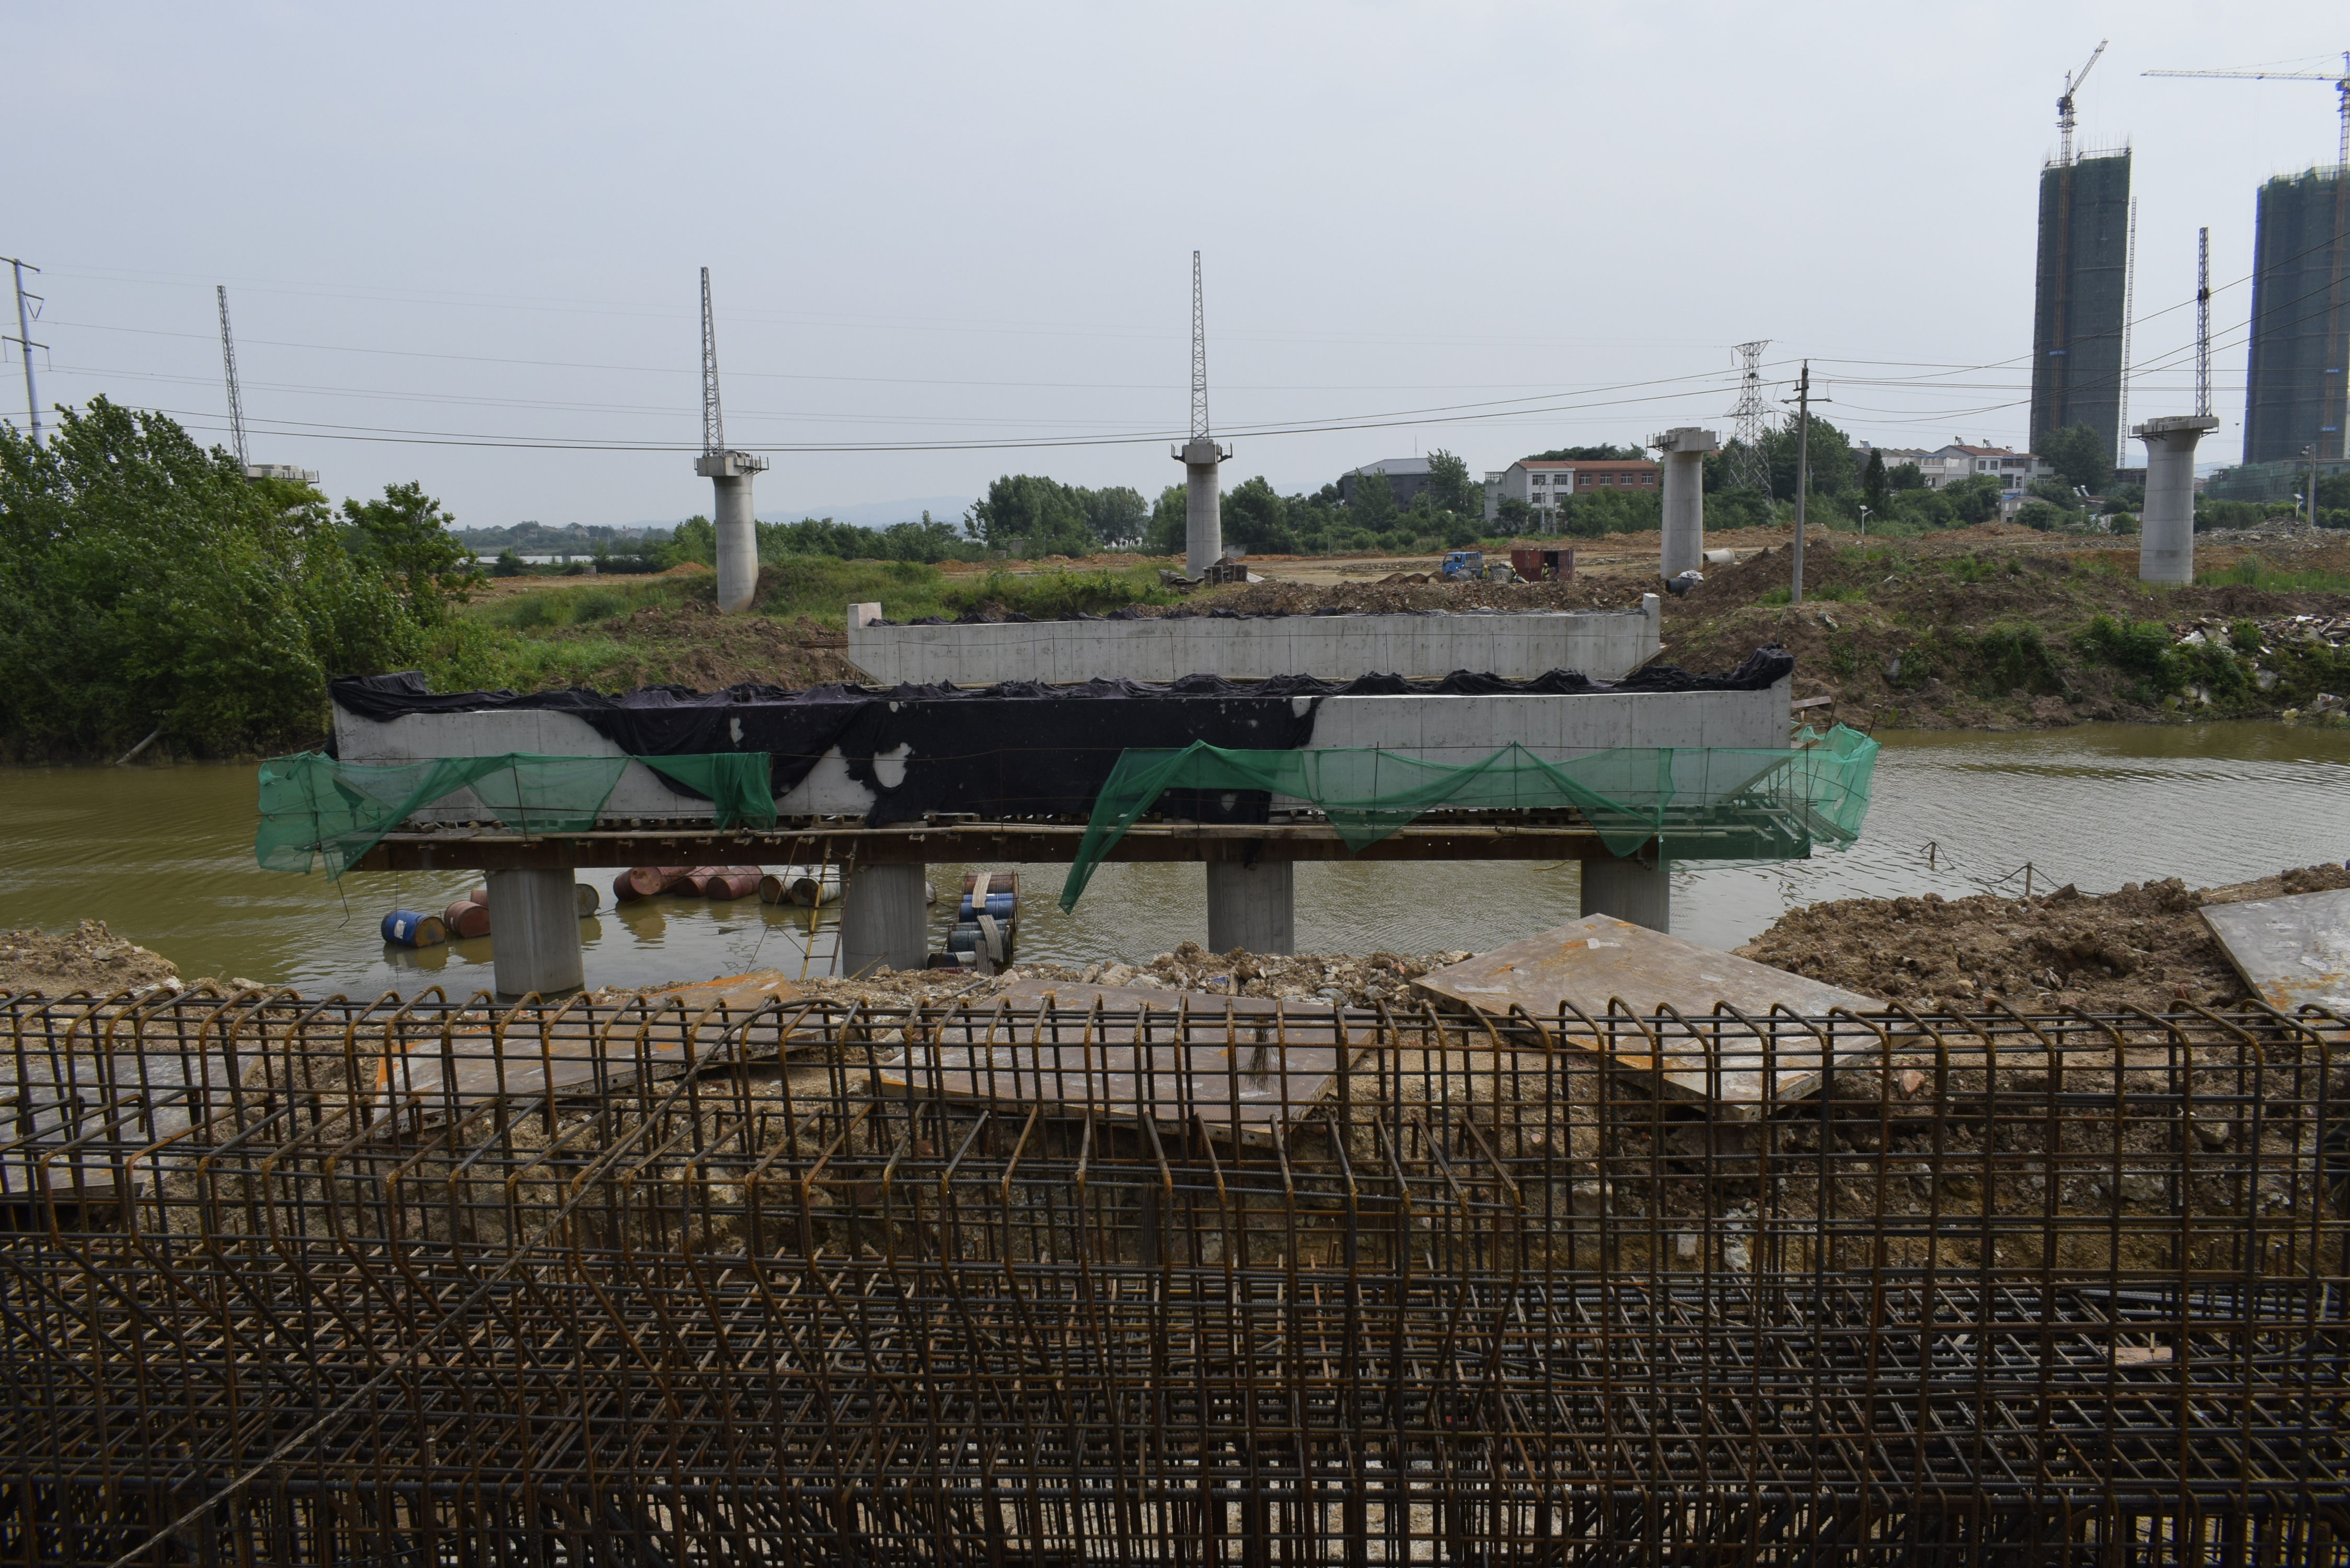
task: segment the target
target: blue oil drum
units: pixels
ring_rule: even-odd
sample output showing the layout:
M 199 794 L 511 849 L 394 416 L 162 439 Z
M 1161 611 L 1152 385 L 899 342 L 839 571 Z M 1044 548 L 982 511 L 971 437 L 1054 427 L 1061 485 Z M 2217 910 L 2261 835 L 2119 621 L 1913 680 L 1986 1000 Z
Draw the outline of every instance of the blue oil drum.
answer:
M 411 910 L 394 910 L 383 918 L 380 933 L 386 942 L 404 947 L 421 948 L 441 945 L 448 940 L 445 923 L 440 917 Z

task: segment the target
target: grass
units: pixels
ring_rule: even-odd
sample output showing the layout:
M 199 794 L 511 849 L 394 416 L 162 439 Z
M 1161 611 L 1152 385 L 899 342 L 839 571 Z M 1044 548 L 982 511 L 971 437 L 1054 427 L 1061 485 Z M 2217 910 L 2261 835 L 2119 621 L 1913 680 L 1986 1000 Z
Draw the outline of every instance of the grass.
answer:
M 2257 555 L 2246 555 L 2227 569 L 2198 573 L 2196 581 L 2199 587 L 2238 586 L 2276 592 L 2306 591 L 2350 592 L 2350 574 L 2319 569 L 2273 570 Z

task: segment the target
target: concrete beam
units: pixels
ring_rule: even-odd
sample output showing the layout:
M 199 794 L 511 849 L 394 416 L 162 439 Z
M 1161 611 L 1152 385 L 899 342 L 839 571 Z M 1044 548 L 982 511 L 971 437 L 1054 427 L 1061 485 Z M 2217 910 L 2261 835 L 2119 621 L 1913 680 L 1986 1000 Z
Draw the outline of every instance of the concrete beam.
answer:
M 584 985 L 584 964 L 574 875 L 567 869 L 509 869 L 490 871 L 486 880 L 491 919 L 494 985 L 500 995 L 518 997 L 533 992 L 550 997 L 578 990 Z
M 1261 860 L 1253 863 L 1212 860 L 1206 865 L 1209 949 L 1221 953 L 1238 948 L 1255 954 L 1295 954 L 1295 862 Z
M 1670 884 L 1668 862 L 1660 855 L 1647 865 L 1636 858 L 1616 857 L 1582 862 L 1580 913 L 1585 917 L 1602 913 L 1664 933 L 1670 930 Z
M 2147 445 L 2147 470 L 2141 519 L 2140 577 L 2143 582 L 2191 586 L 2194 576 L 2194 451 L 2203 434 L 2219 427 L 2220 421 L 2214 416 L 2173 416 L 2148 421 L 2134 428 L 2133 434 Z
M 1716 432 L 1695 427 L 1679 427 L 1652 437 L 1649 444 L 1659 451 L 1662 469 L 1660 576 L 1670 578 L 1685 571 L 1700 570 L 1703 550 L 1702 492 L 1704 454 L 1721 450 Z
M 848 879 L 843 897 L 840 932 L 840 972 L 847 977 L 864 974 L 881 969 L 915 971 L 923 968 L 928 957 L 928 909 L 924 896 L 924 866 L 918 862 L 906 864 L 859 864 Z

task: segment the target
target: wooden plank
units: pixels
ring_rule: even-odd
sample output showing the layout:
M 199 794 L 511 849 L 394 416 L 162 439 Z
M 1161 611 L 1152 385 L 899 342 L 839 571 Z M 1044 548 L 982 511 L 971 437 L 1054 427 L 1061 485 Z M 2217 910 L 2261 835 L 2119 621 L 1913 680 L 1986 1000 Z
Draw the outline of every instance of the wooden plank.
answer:
M 1598 1051 L 1628 1070 L 1655 1075 L 1677 1096 L 1752 1106 L 1804 1096 L 1817 1086 L 1824 1055 L 1817 1036 L 1790 1029 L 1766 1053 L 1764 1038 L 1742 1025 L 1709 1017 L 1722 1002 L 1758 1020 L 1776 1006 L 1799 1014 L 1822 1015 L 1836 1009 L 1878 1011 L 1884 1002 L 1603 915 L 1594 915 L 1424 976 L 1416 983 L 1435 994 L 1486 1012 L 1506 1015 L 1514 1005 L 1541 1020 L 1556 1021 L 1565 1003 L 1595 1014 L 1620 1008 L 1649 1020 L 1648 1033 L 1631 1033 L 1605 1044 L 1570 1033 L 1564 1044 Z M 1837 1052 L 1837 1062 L 1876 1059 L 1875 1037 L 1864 1035 L 1851 1053 Z M 1675 1012 L 1699 1027 L 1693 1029 L 1673 1020 Z
M 2250 987 L 2270 1004 L 2288 1013 L 2303 1005 L 2315 1005 L 2350 1015 L 2350 889 L 2337 889 L 2266 899 L 2203 907 L 2200 912 L 2224 952 Z
M 1040 1106 L 1059 1115 L 1095 1115 L 1136 1125 L 1145 1118 L 1178 1132 L 1198 1122 L 1211 1133 L 1266 1144 L 1286 1136 L 1329 1091 L 1339 1062 L 1340 1020 L 1332 1007 L 1212 993 L 1023 981 L 982 1007 L 958 1009 L 881 1070 L 882 1083 L 895 1093 L 1005 1107 Z M 1349 1054 L 1375 1044 L 1376 1031 L 1357 1025 L 1344 1037 Z M 1137 1023 L 1107 1023 L 1090 1016 L 1096 1011 L 1141 1012 Z

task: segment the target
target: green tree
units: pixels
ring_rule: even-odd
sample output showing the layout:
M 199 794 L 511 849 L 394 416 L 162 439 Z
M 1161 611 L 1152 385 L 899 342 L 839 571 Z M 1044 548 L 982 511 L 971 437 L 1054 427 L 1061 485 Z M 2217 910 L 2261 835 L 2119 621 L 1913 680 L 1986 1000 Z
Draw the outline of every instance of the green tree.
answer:
M 1032 558 L 1055 554 L 1076 556 L 1090 553 L 1094 538 L 1083 493 L 1043 475 L 1003 475 L 991 483 L 986 497 L 972 504 L 965 529 L 997 548 L 1017 547 Z
M 1533 507 L 1525 501 L 1515 497 L 1504 496 L 1496 503 L 1497 520 L 1507 532 L 1523 533 L 1533 525 L 1534 516 Z
M 1348 509 L 1350 521 L 1357 527 L 1379 533 L 1393 525 L 1399 512 L 1392 487 L 1384 472 L 1373 472 L 1357 473 Z
M 1188 544 L 1188 497 L 1186 484 L 1177 483 L 1164 487 L 1153 505 L 1144 544 L 1145 554 L 1184 556 Z
M 1296 545 L 1287 521 L 1287 504 L 1261 474 L 1247 481 L 1222 496 L 1221 514 L 1224 541 L 1253 552 L 1266 554 L 1293 554 Z
M 0 428 L 0 744 L 20 755 L 82 755 L 116 749 L 157 728 L 182 751 L 217 754 L 314 744 L 324 731 L 328 677 L 404 667 L 422 654 L 421 630 L 392 583 L 347 551 L 324 497 L 299 483 L 247 481 L 231 454 L 201 449 L 166 415 L 128 410 L 99 397 L 82 411 L 64 413 L 54 440 L 38 448 L 9 428 Z
M 525 574 L 526 567 L 521 557 L 511 547 L 500 550 L 492 568 L 492 576 L 499 577 L 516 577 Z
M 354 558 L 394 583 L 419 625 L 436 626 L 447 618 L 451 603 L 463 603 L 486 580 L 471 551 L 451 533 L 454 519 L 412 482 L 387 486 L 382 500 L 344 502 L 345 542 Z
M 1970 475 L 1945 485 L 1937 494 L 1949 505 L 1956 521 L 1962 524 L 1970 525 L 1991 521 L 1997 517 L 2003 491 L 1999 477 L 1987 473 Z
M 1882 514 L 1887 510 L 1888 488 L 1888 476 L 1882 452 L 1872 448 L 1867 464 L 1861 476 L 1861 488 L 1864 501 L 1873 513 Z
M 1089 527 L 1096 541 L 1112 549 L 1126 549 L 1143 538 L 1151 514 L 1149 505 L 1139 492 L 1130 487 L 1116 486 L 1096 491 L 1080 491 Z
M 1430 484 L 1424 493 L 1432 496 L 1434 506 L 1465 517 L 1482 518 L 1483 511 L 1482 483 L 1471 481 L 1469 466 L 1463 459 L 1444 449 L 1435 449 L 1429 453 Z
M 2039 453 L 2068 485 L 2084 486 L 2093 493 L 2102 493 L 2114 476 L 2112 452 L 2104 439 L 2087 424 L 2076 424 L 2045 433 L 2038 442 Z
M 1646 449 L 1638 446 L 1617 446 L 1604 444 L 1562 448 L 1535 454 L 1524 461 L 1565 461 L 1613 462 L 1641 461 L 1647 457 Z
M 1765 433 L 1762 445 L 1770 465 L 1773 497 L 1783 500 L 1794 499 L 1799 462 L 1807 465 L 1809 491 L 1814 495 L 1838 496 L 1855 489 L 1856 468 L 1848 436 L 1826 420 L 1814 413 L 1809 416 L 1810 434 L 1807 452 L 1799 450 L 1798 430 L 1794 422 Z
M 671 531 L 667 542 L 657 547 L 656 557 L 663 570 L 689 562 L 715 568 L 715 528 L 707 517 L 697 514 L 677 524 Z
M 1905 462 L 1891 469 L 1887 476 L 1889 487 L 1895 493 L 1919 491 L 1928 489 L 1920 469 L 1916 462 Z

